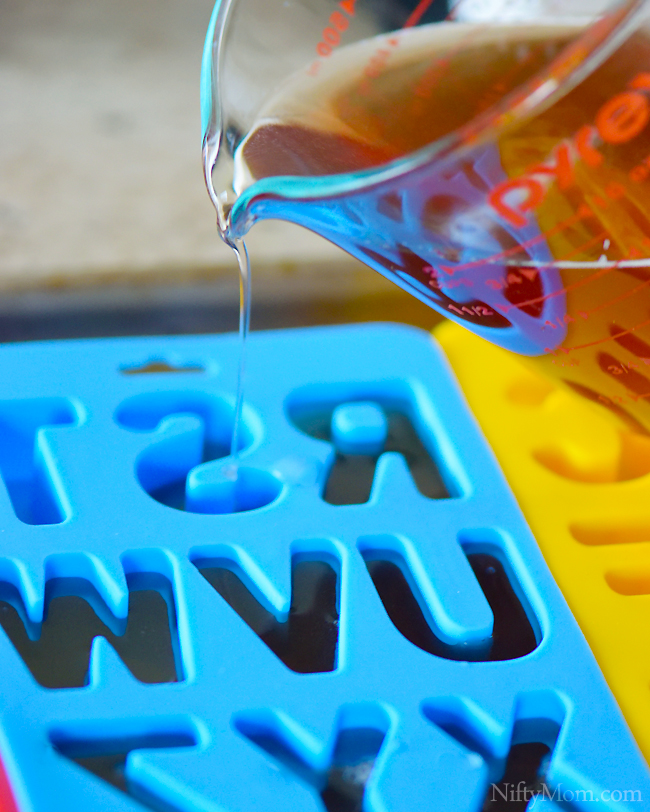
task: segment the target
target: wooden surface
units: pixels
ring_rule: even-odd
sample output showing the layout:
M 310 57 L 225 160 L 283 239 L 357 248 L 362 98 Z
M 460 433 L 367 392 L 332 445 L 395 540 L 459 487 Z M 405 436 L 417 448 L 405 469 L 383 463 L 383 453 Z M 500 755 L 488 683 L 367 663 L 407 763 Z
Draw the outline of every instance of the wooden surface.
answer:
M 3 0 L 0 7 L 0 291 L 5 297 L 16 292 L 95 286 L 190 284 L 232 279 L 236 273 L 231 253 L 217 238 L 214 214 L 204 188 L 200 158 L 199 71 L 203 40 L 214 0 Z M 361 276 L 351 285 L 373 291 L 375 277 L 360 271 L 361 265 L 321 238 L 288 224 L 269 222 L 256 225 L 249 237 L 260 297 L 284 284 L 303 289 L 303 295 L 337 289 L 340 273 Z

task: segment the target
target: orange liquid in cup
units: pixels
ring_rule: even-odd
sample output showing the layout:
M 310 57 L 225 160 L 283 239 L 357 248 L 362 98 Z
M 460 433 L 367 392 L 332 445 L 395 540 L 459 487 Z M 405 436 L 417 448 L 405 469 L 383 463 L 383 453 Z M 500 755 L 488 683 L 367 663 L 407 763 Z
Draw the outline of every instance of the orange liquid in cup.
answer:
M 501 109 L 489 144 L 478 130 L 465 130 L 463 149 L 432 160 L 411 183 L 409 177 L 383 182 L 365 193 L 360 207 L 353 193 L 318 202 L 361 222 L 355 238 L 343 240 L 332 226 L 308 214 L 315 201 L 304 201 L 305 223 L 408 287 L 411 283 L 425 301 L 428 290 L 435 308 L 496 342 L 527 355 L 535 364 L 582 395 L 602 405 L 636 432 L 650 432 L 650 36 L 639 30 L 572 89 L 527 116 L 510 117 Z M 408 155 L 470 124 L 544 69 L 561 70 L 585 57 L 579 46 L 565 47 L 576 38 L 577 29 L 552 25 L 488 27 L 452 25 L 419 28 L 341 49 L 322 65 L 294 78 L 268 104 L 236 155 L 236 183 L 242 189 L 261 178 L 289 175 L 315 177 L 377 168 Z M 518 318 L 529 337 L 519 345 L 510 337 Z M 604 36 L 610 18 L 594 36 Z M 269 215 L 282 217 L 281 203 Z M 471 190 L 458 196 L 455 189 Z

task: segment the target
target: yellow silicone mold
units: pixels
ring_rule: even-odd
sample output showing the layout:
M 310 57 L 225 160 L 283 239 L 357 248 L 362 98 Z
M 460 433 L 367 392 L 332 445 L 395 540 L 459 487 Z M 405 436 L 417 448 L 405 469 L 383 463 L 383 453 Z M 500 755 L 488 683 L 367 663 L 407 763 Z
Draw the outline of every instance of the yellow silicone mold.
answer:
M 445 351 L 468 400 L 507 477 L 553 573 L 598 660 L 646 759 L 650 761 L 650 438 L 620 432 L 598 408 L 571 395 L 527 368 L 524 363 L 449 321 L 433 332 Z

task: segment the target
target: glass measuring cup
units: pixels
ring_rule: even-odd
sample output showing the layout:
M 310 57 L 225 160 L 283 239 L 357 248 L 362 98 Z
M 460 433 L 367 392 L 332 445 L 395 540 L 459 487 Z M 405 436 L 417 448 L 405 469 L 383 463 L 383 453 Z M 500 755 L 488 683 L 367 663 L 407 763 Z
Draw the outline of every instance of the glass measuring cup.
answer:
M 272 218 L 295 222 L 323 235 L 444 314 L 494 343 L 528 357 L 578 393 L 601 404 L 635 431 L 650 432 L 650 3 L 640 0 L 595 3 L 576 0 L 462 0 L 451 8 L 432 0 L 221 0 L 215 8 L 207 38 L 202 77 L 203 151 L 206 179 L 224 239 L 239 241 L 257 220 Z

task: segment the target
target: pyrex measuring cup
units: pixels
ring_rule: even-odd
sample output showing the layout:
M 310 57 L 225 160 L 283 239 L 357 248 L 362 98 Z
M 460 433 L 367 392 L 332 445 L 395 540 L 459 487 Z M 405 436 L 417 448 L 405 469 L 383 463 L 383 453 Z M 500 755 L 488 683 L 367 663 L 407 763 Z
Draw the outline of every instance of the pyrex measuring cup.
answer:
M 639 0 L 612 3 L 581 0 L 463 0 L 449 7 L 433 0 L 221 0 L 215 8 L 207 39 L 203 70 L 204 165 L 222 236 L 231 241 L 242 238 L 255 221 L 271 217 L 298 223 L 328 238 L 437 310 L 498 345 L 534 359 L 577 392 L 597 402 L 638 431 L 650 431 L 650 3 Z

